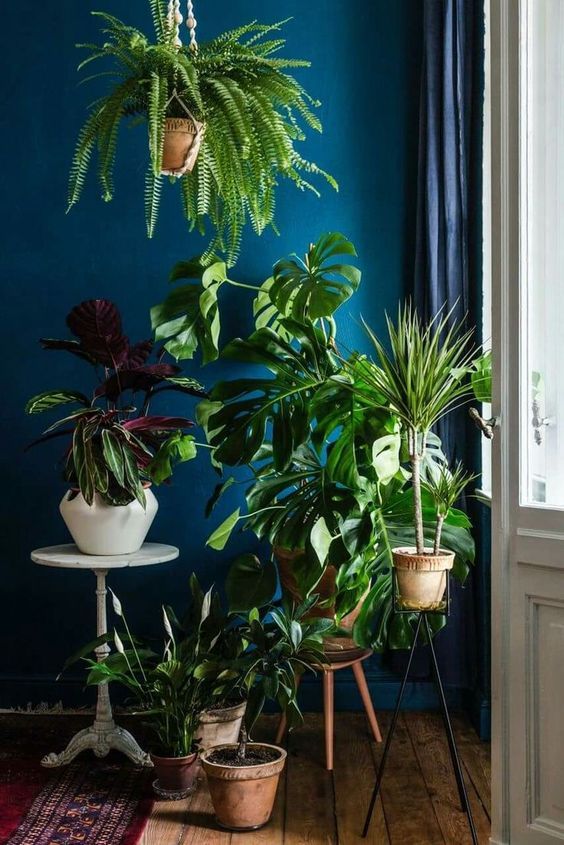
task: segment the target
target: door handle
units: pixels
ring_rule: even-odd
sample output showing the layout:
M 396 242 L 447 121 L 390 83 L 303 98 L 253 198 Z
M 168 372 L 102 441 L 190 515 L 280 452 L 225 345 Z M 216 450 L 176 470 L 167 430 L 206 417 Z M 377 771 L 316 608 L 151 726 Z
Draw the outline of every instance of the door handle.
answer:
M 498 417 L 493 417 L 487 420 L 483 418 L 477 409 L 473 407 L 470 407 L 468 412 L 470 417 L 476 426 L 488 440 L 492 440 L 494 436 L 494 429 L 499 427 L 500 422 Z

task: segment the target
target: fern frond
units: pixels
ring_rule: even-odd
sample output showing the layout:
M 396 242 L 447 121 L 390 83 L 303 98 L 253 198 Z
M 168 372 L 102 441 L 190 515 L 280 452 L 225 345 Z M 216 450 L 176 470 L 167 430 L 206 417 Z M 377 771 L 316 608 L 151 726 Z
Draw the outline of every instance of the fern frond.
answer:
M 153 236 L 158 217 L 162 184 L 163 177 L 154 173 L 152 167 L 149 167 L 146 177 L 145 192 L 145 215 L 147 235 L 150 239 Z

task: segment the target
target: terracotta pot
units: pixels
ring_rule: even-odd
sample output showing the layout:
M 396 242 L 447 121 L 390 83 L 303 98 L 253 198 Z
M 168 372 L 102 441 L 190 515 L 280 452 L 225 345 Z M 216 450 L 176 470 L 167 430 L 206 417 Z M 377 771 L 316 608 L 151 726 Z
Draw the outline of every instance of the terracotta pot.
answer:
M 162 757 L 151 753 L 151 757 L 157 778 L 156 790 L 157 794 L 168 793 L 172 795 L 176 792 L 179 796 L 183 796 L 194 790 L 197 771 L 198 754 L 194 753 L 184 757 Z
M 59 506 L 61 515 L 75 543 L 83 554 L 108 556 L 133 553 L 139 550 L 147 535 L 158 509 L 158 503 L 150 488 L 145 487 L 146 504 L 145 508 L 136 500 L 124 506 L 109 505 L 96 493 L 92 505 L 88 505 L 80 492 L 67 490 Z
M 162 162 L 162 173 L 166 175 L 175 175 L 180 176 L 187 172 L 191 172 L 196 162 L 200 146 L 204 125 L 189 118 L 166 118 L 165 123 Z
M 242 767 L 210 762 L 208 758 L 217 749 L 238 749 L 236 744 L 224 745 L 202 752 L 201 757 L 202 764 L 207 776 L 210 793 L 217 820 L 221 826 L 231 830 L 252 830 L 262 827 L 269 821 L 273 808 L 280 774 L 284 767 L 287 753 L 279 747 L 263 743 L 247 745 L 248 750 L 258 747 L 275 749 L 280 756 L 272 762 Z
M 280 547 L 275 547 L 274 552 L 277 563 L 281 586 L 288 594 L 298 602 L 304 601 L 294 573 L 294 562 L 303 555 L 303 551 L 298 549 L 291 550 Z M 314 591 L 319 594 L 321 602 L 334 597 L 336 592 L 336 578 L 337 572 L 335 567 L 329 563 Z M 324 608 L 318 608 L 309 616 L 321 617 L 333 619 L 335 614 L 335 605 L 332 604 Z
M 438 554 L 434 554 L 431 548 L 425 550 L 425 554 L 417 554 L 416 548 L 397 548 L 392 550 L 394 566 L 396 571 L 399 599 L 403 607 L 416 610 L 425 609 L 437 609 L 443 601 L 446 586 L 447 572 L 453 568 L 455 554 L 450 551 L 441 549 Z
M 200 715 L 200 723 L 196 733 L 199 749 L 203 751 L 214 746 L 232 744 L 238 742 L 242 722 L 246 709 L 246 700 L 238 704 L 228 707 L 203 711 Z

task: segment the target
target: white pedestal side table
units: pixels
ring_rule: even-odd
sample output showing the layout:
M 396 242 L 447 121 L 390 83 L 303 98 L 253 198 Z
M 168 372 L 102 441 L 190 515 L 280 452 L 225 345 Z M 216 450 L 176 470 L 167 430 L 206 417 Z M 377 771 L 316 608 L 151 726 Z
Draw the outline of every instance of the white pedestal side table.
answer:
M 107 633 L 106 594 L 106 577 L 109 571 L 122 568 L 152 565 L 166 562 L 177 558 L 179 554 L 178 548 L 168 545 L 152 543 L 145 543 L 138 552 L 129 555 L 101 556 L 82 554 L 73 543 L 36 549 L 31 554 L 31 559 L 38 564 L 58 568 L 92 571 L 96 577 L 97 617 L 97 637 Z M 44 767 L 55 767 L 68 764 L 83 750 L 90 749 L 101 759 L 114 749 L 124 753 L 135 765 L 152 766 L 149 755 L 141 749 L 134 737 L 126 730 L 116 725 L 113 718 L 108 685 L 98 685 L 95 720 L 91 726 L 78 732 L 60 754 L 50 753 L 41 760 Z M 111 649 L 106 642 L 95 650 L 97 661 L 103 661 Z

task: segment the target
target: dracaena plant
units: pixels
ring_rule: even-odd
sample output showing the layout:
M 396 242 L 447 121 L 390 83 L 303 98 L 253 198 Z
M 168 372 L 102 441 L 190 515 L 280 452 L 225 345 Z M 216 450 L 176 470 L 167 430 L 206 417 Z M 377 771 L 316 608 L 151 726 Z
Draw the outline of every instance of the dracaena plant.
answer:
M 73 308 L 65 319 L 73 337 L 69 339 L 41 339 L 43 349 L 66 351 L 90 365 L 95 377 L 90 392 L 60 389 L 48 390 L 31 398 L 26 405 L 26 412 L 33 415 L 64 408 L 64 415 L 49 426 L 32 445 L 63 437 L 68 441 L 64 455 L 64 478 L 74 488 L 79 489 L 87 503 L 92 504 L 97 493 L 109 505 L 124 505 L 136 499 L 145 506 L 144 482 L 161 483 L 169 478 L 174 464 L 196 457 L 196 439 L 186 431 L 194 424 L 184 416 L 166 416 L 149 413 L 151 403 L 163 392 L 172 391 L 191 396 L 205 396 L 205 391 L 197 382 L 181 375 L 178 365 L 163 360 L 164 352 L 160 351 L 152 362 L 153 342 L 147 339 L 133 345 L 123 331 L 121 317 L 115 305 L 107 300 L 88 300 Z
M 304 127 L 322 131 L 314 109 L 319 105 L 290 73 L 293 68 L 308 66 L 309 62 L 280 57 L 279 52 L 286 44 L 278 32 L 285 21 L 270 26 L 254 22 L 225 33 L 195 49 L 178 44 L 177 26 L 171 25 L 164 0 L 149 0 L 155 32 L 150 36 L 108 14 L 96 12 L 103 25 L 101 43 L 78 45 L 89 52 L 79 69 L 103 59 L 105 68 L 93 78 L 112 79 L 108 92 L 89 106 L 89 114 L 80 132 L 70 173 L 69 208 L 78 202 L 94 152 L 98 156 L 98 178 L 103 198 L 111 201 L 114 191 L 113 175 L 121 123 L 126 120 L 147 125 L 150 161 L 145 186 L 146 231 L 151 237 L 156 224 L 163 177 L 161 173 L 165 118 L 185 116 L 185 108 L 206 127 L 194 170 L 178 179 L 184 216 L 190 228 L 204 232 L 208 222 L 214 231 L 207 252 L 223 250 L 232 264 L 238 252 L 243 228 L 249 222 L 257 235 L 274 223 L 276 189 L 279 179 L 288 178 L 300 189 L 319 193 L 309 178 L 320 175 L 336 188 L 334 178 L 301 156 L 295 143 L 305 139 Z
M 388 348 L 368 326 L 367 331 L 375 352 L 375 362 L 365 358 L 359 363 L 363 379 L 362 384 L 356 388 L 359 398 L 370 407 L 380 407 L 384 404 L 396 415 L 407 440 L 413 497 L 413 520 L 415 532 L 415 546 L 418 554 L 426 553 L 422 495 L 422 464 L 425 458 L 428 438 L 434 426 L 454 409 L 466 403 L 475 392 L 470 374 L 477 371 L 474 364 L 478 354 L 472 342 L 472 330 L 464 330 L 463 323 L 452 320 L 452 312 L 439 312 L 429 323 L 424 323 L 410 302 L 399 308 L 396 324 L 387 316 Z M 459 466 L 454 475 L 445 471 L 438 482 L 428 487 L 441 514 L 445 514 L 473 476 L 464 474 Z M 437 549 L 440 538 L 442 523 L 438 520 L 432 547 Z

